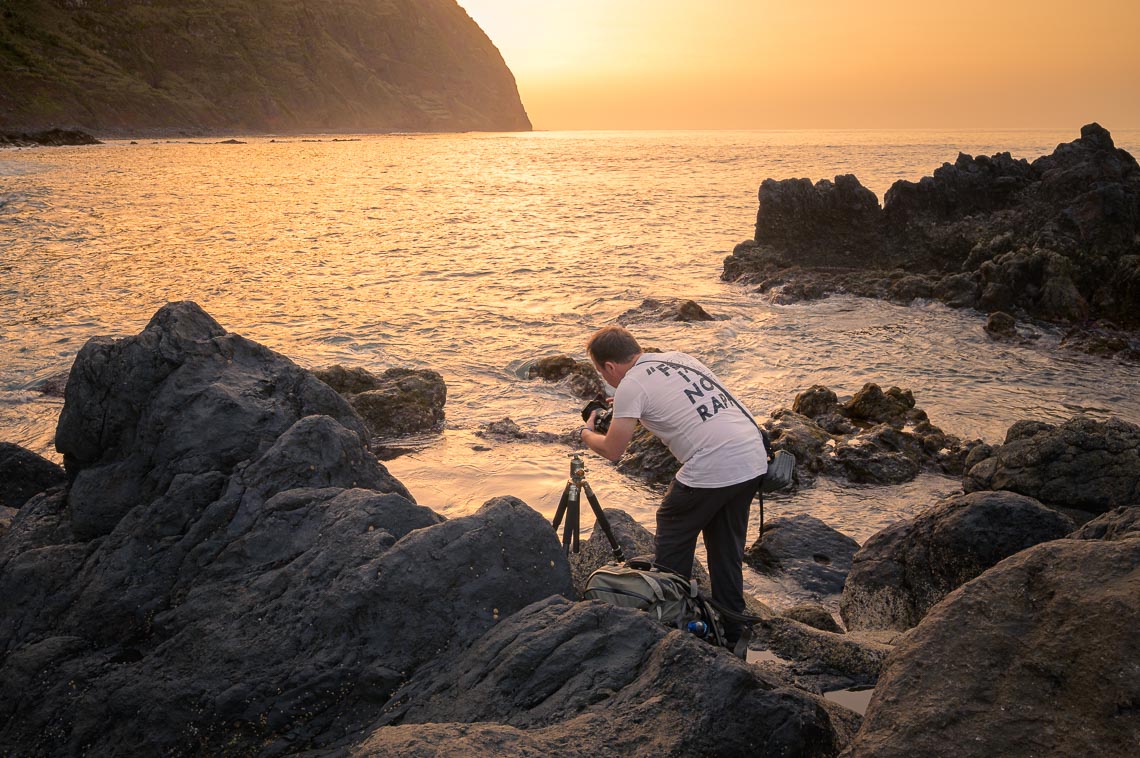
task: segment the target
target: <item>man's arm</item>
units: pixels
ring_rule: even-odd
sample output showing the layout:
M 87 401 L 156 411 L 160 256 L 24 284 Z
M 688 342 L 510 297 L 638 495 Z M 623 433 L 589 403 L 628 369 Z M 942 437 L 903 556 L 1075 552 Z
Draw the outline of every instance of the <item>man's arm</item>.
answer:
M 589 424 L 581 433 L 581 439 L 592 451 L 612 461 L 617 461 L 621 456 L 630 442 L 636 429 L 637 419 L 631 418 L 612 418 L 607 434 L 603 435 L 591 429 L 594 419 L 592 414 Z

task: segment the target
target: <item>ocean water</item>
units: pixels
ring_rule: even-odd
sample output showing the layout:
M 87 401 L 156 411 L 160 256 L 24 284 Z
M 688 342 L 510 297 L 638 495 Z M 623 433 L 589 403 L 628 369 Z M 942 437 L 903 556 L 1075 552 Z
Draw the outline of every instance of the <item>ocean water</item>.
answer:
M 796 393 L 818 383 L 849 396 L 868 382 L 911 389 L 936 426 L 961 437 L 1000 442 L 1008 426 L 1023 417 L 1058 422 L 1077 414 L 1140 421 L 1140 369 L 1057 349 L 1060 333 L 1046 328 L 1032 346 L 990 342 L 983 331 L 984 316 L 931 303 L 903 306 L 846 297 L 783 307 L 719 278 L 724 257 L 754 230 L 757 186 L 766 178 L 828 178 L 852 172 L 879 197 L 897 179 L 916 180 L 957 155 L 1006 151 L 1031 160 L 1078 136 L 1072 131 L 615 132 L 247 138 L 239 145 L 212 140 L 112 142 L 101 146 L 0 151 L 0 437 L 54 458 L 53 430 L 62 404 L 31 389 L 45 378 L 65 370 L 90 336 L 136 334 L 166 301 L 194 299 L 226 328 L 263 343 L 309 368 L 339 363 L 377 371 L 396 366 L 435 368 L 448 382 L 447 428 L 388 465 L 421 502 L 450 517 L 471 512 L 494 495 L 513 495 L 551 516 L 567 479 L 570 449 L 557 444 L 488 442 L 475 434 L 485 424 L 509 416 L 526 431 L 565 432 L 578 426 L 581 402 L 559 386 L 524 380 L 532 361 L 558 352 L 581 356 L 588 334 L 649 297 L 691 297 L 722 320 L 699 324 L 651 323 L 634 330 L 645 346 L 688 351 L 704 359 L 759 417 L 791 403 Z M 954 479 L 926 474 L 911 484 L 883 488 L 834 482 L 768 501 L 766 516 L 811 513 L 860 540 L 959 488 Z M 588 476 L 603 506 L 623 508 L 651 528 L 658 492 L 618 475 L 609 463 L 591 455 Z M 1113 133 L 1118 145 L 1137 154 L 1140 131 Z

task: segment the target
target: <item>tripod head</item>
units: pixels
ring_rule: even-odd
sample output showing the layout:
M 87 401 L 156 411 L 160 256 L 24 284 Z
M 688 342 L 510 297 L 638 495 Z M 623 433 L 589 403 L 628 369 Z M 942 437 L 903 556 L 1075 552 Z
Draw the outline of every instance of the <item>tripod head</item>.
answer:
M 579 452 L 570 454 L 571 459 L 570 464 L 570 481 L 580 487 L 585 481 L 586 466 Z

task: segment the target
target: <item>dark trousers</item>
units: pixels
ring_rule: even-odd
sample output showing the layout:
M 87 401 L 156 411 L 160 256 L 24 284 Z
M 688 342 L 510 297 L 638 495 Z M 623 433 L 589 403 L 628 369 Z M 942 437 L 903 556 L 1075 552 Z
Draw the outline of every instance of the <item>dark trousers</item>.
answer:
M 673 480 L 657 512 L 656 551 L 654 562 L 690 578 L 697 537 L 703 532 L 708 559 L 708 568 L 712 585 L 712 598 L 715 603 L 738 613 L 744 613 L 742 565 L 750 505 L 759 488 L 759 477 L 739 484 L 716 488 L 694 488 Z M 740 636 L 743 626 L 723 618 L 727 638 L 732 642 Z

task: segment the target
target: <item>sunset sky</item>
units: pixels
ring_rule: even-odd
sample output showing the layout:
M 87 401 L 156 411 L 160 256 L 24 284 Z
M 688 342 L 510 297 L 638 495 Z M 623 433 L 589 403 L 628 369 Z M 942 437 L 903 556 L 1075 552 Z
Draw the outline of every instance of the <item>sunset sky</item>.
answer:
M 536 129 L 1027 128 L 1071 128 L 1095 120 L 1111 130 L 1140 128 L 1140 0 L 959 0 L 935 3 L 912 0 L 458 0 L 497 45 L 515 75 L 523 102 Z

